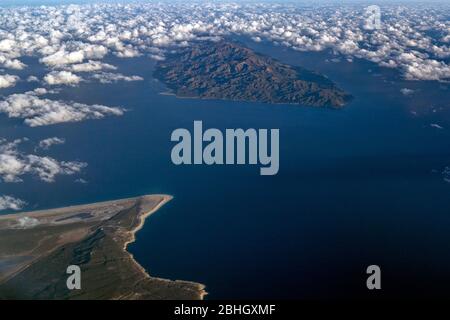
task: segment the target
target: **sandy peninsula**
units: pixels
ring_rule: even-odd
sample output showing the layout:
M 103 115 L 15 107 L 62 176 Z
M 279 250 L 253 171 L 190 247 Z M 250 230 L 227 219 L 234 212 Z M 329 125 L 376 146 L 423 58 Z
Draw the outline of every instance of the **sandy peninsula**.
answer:
M 204 285 L 188 281 L 174 281 L 150 276 L 135 260 L 126 247 L 135 240 L 135 235 L 144 225 L 146 219 L 173 198 L 169 195 L 147 195 L 139 197 L 40 211 L 18 213 L 0 216 L 0 299 L 203 299 L 206 293 Z M 66 270 L 69 265 L 78 265 L 81 269 L 81 290 L 69 290 L 66 285 L 67 275 Z

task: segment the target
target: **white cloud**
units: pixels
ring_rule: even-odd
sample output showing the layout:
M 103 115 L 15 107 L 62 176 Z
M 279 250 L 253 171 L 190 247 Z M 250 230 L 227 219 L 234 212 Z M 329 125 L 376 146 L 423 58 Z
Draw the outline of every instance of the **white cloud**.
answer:
M 5 57 L 3 62 L 14 68 L 23 68 L 19 58 L 26 55 L 36 55 L 47 67 L 75 72 L 89 72 L 107 69 L 98 62 L 108 54 L 126 58 L 144 55 L 161 60 L 167 50 L 188 45 L 191 41 L 210 40 L 229 35 L 247 36 L 257 41 L 268 41 L 300 51 L 332 50 L 348 59 L 359 58 L 368 60 L 385 67 L 396 68 L 409 80 L 446 80 L 450 78 L 449 61 L 450 23 L 448 19 L 450 7 L 444 4 L 414 5 L 400 7 L 396 4 L 385 3 L 381 6 L 382 18 L 381 30 L 365 30 L 364 4 L 317 4 L 306 9 L 302 6 L 294 4 L 250 3 L 221 3 L 215 2 L 202 5 L 178 2 L 169 4 L 163 3 L 102 4 L 76 6 L 76 11 L 64 6 L 54 6 L 0 9 L 0 55 Z
M 98 80 L 102 83 L 109 83 L 121 81 L 129 82 L 134 81 L 140 81 L 144 80 L 142 77 L 134 75 L 132 76 L 126 76 L 122 74 L 118 73 L 113 73 L 101 72 L 103 73 L 98 73 L 93 75 L 92 78 Z
M 72 175 L 77 173 L 87 166 L 86 163 L 75 161 L 59 161 L 53 158 L 44 156 L 44 157 L 31 154 L 27 154 L 19 151 L 18 147 L 24 140 L 18 139 L 12 142 L 9 142 L 5 140 L 0 140 L 0 178 L 5 182 L 21 182 L 23 176 L 28 174 L 37 176 L 41 180 L 47 182 L 54 182 L 56 175 Z
M 75 64 L 70 66 L 70 70 L 74 72 L 90 72 L 104 70 L 114 70 L 118 69 L 115 66 L 97 61 L 93 61 L 91 60 L 87 62 L 80 64 Z
M 47 47 L 47 55 L 43 57 L 40 61 L 48 66 L 53 67 L 60 67 L 66 65 L 81 63 L 86 59 L 101 59 L 108 53 L 108 49 L 102 45 L 92 44 L 80 42 L 71 42 L 66 45 L 62 45 L 56 52 L 53 52 L 53 47 Z M 70 49 L 67 47 L 71 47 Z
M 44 95 L 48 93 L 49 91 L 45 88 L 37 88 L 33 90 L 33 93 L 39 96 L 42 95 Z
M 7 210 L 21 210 L 26 204 L 25 202 L 19 199 L 9 196 L 5 195 L 1 195 L 0 198 L 0 211 Z
M 54 71 L 44 76 L 44 81 L 49 85 L 75 85 L 82 81 L 82 78 L 71 72 L 67 71 Z
M 450 166 L 446 166 L 442 172 L 443 180 L 448 183 L 450 183 Z
M 35 76 L 30 76 L 27 78 L 27 82 L 39 82 L 39 79 Z
M 402 88 L 400 91 L 403 95 L 407 96 L 410 95 L 414 93 L 414 90 L 406 88 Z
M 13 75 L 9 75 L 7 74 L 5 75 L 0 75 L 0 89 L 2 88 L 6 88 L 15 86 L 15 85 L 19 79 L 19 77 Z
M 124 109 L 116 107 L 109 107 L 97 104 L 91 105 L 73 102 L 66 102 L 41 98 L 34 92 L 31 91 L 21 94 L 13 94 L 7 97 L 4 101 L 0 101 L 0 112 L 5 113 L 11 118 L 17 118 L 24 119 L 24 123 L 32 127 L 48 125 L 69 122 L 77 122 L 89 119 L 99 119 L 112 115 L 119 116 L 123 114 Z
M 84 59 L 84 55 L 82 51 L 68 52 L 67 53 L 65 50 L 61 50 L 54 53 L 41 59 L 41 62 L 49 66 L 57 66 L 82 62 Z
M 433 123 L 429 125 L 433 128 L 440 129 L 440 130 L 444 129 L 441 125 L 434 123 Z
M 0 55 L 0 64 L 4 67 L 10 69 L 21 70 L 25 68 L 27 66 L 19 60 L 17 59 L 10 59 L 3 55 Z
M 15 48 L 16 42 L 14 40 L 10 39 L 4 39 L 0 41 L 0 51 L 4 52 L 8 52 L 12 50 L 13 50 L 14 46 Z
M 83 184 L 88 184 L 88 181 L 82 178 L 79 178 L 75 180 L 76 183 Z
M 39 148 L 43 149 L 44 150 L 48 150 L 51 146 L 56 145 L 60 145 L 65 143 L 65 139 L 56 137 L 51 137 L 53 138 L 48 138 L 40 141 L 39 144 Z

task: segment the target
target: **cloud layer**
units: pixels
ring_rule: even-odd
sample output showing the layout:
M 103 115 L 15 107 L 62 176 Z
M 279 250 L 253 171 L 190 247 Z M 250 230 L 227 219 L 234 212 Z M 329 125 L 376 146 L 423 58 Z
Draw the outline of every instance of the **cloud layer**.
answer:
M 248 4 L 222 3 L 185 4 L 181 3 L 166 4 L 162 3 L 136 3 L 131 4 L 108 4 L 4 8 L 0 9 L 0 64 L 8 68 L 19 69 L 26 67 L 19 59 L 25 55 L 35 55 L 49 68 L 61 68 L 73 72 L 84 72 L 109 68 L 97 62 L 110 53 L 123 58 L 147 55 L 156 59 L 162 59 L 167 48 L 174 46 L 187 46 L 190 41 L 215 38 L 230 35 L 246 35 L 257 41 L 266 40 L 301 51 L 317 51 L 329 49 L 346 56 L 366 59 L 383 66 L 399 69 L 408 80 L 442 80 L 450 78 L 450 68 L 448 63 L 450 56 L 450 24 L 448 17 L 450 10 L 450 4 L 394 5 L 381 5 L 381 29 L 368 31 L 364 4 L 335 5 L 329 4 L 310 6 L 288 4 L 252 3 Z
M 329 49 L 345 56 L 367 59 L 383 66 L 399 69 L 408 80 L 444 80 L 450 78 L 449 58 L 450 24 L 448 17 L 450 10 L 450 4 L 394 5 L 381 5 L 381 28 L 377 30 L 368 29 L 364 4 L 333 5 L 329 4 L 310 6 L 290 4 L 251 3 L 247 4 L 222 3 L 185 4 L 181 3 L 136 3 L 132 4 L 111 4 L 51 6 L 0 9 L 0 64 L 8 68 L 19 69 L 26 67 L 19 59 L 25 55 L 39 56 L 41 62 L 50 68 L 76 72 L 100 70 L 108 67 L 99 63 L 108 53 L 124 58 L 145 55 L 162 60 L 166 49 L 175 46 L 187 46 L 190 41 L 215 38 L 230 35 L 246 35 L 257 41 L 266 40 L 301 51 L 317 51 Z

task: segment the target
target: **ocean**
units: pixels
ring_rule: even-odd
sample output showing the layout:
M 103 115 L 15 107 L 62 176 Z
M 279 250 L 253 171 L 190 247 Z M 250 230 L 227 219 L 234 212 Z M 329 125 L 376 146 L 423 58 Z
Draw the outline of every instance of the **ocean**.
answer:
M 52 147 L 45 154 L 60 160 L 88 162 L 88 167 L 77 176 L 57 176 L 55 183 L 44 183 L 32 177 L 25 177 L 23 183 L 0 183 L 0 194 L 9 194 L 28 201 L 27 210 L 50 208 L 157 193 L 172 194 L 174 199 L 150 217 L 129 249 L 139 263 L 153 276 L 200 282 L 206 285 L 207 299 L 272 298 L 316 298 L 436 296 L 445 295 L 450 281 L 450 183 L 446 182 L 442 173 L 450 163 L 450 84 L 430 81 L 405 81 L 396 70 L 383 68 L 367 61 L 355 59 L 351 62 L 330 52 L 304 53 L 265 43 L 245 42 L 255 50 L 294 65 L 298 65 L 324 74 L 355 97 L 343 110 L 225 101 L 185 99 L 160 94 L 166 88 L 151 77 L 155 62 L 145 57 L 129 59 L 108 58 L 104 61 L 116 65 L 122 74 L 143 76 L 145 81 L 107 84 L 83 83 L 77 87 L 65 87 L 51 98 L 124 107 L 128 111 L 122 116 L 75 123 L 29 128 L 19 120 L 0 115 L 0 136 L 9 140 L 26 137 L 32 142 L 55 136 L 66 139 L 66 144 Z M 193 128 L 193 120 L 202 120 L 204 128 L 280 128 L 280 170 L 276 176 L 259 176 L 259 166 L 174 166 L 170 158 L 171 147 L 170 134 L 176 128 Z M 379 265 L 382 273 L 382 290 L 375 292 L 366 289 L 366 267 L 373 264 Z M 46 72 L 34 58 L 24 61 L 29 67 L 17 73 L 23 80 L 29 75 L 43 76 Z M 40 85 L 21 81 L 16 87 L 2 90 L 2 95 L 29 90 Z M 401 94 L 403 88 L 414 90 L 410 95 Z M 86 183 L 75 182 L 81 177 Z

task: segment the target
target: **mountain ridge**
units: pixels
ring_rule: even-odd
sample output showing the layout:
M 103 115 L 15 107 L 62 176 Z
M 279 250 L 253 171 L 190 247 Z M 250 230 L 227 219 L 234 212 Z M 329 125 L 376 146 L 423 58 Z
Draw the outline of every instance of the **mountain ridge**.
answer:
M 223 40 L 218 42 L 206 41 L 197 42 L 188 47 L 169 53 L 164 61 L 159 61 L 154 72 L 154 77 L 161 81 L 177 96 L 181 98 L 192 98 L 215 99 L 260 102 L 276 104 L 295 104 L 308 106 L 341 108 L 352 99 L 351 95 L 338 88 L 331 80 L 319 74 L 300 67 L 296 67 L 285 64 L 275 59 L 258 53 L 236 42 Z

